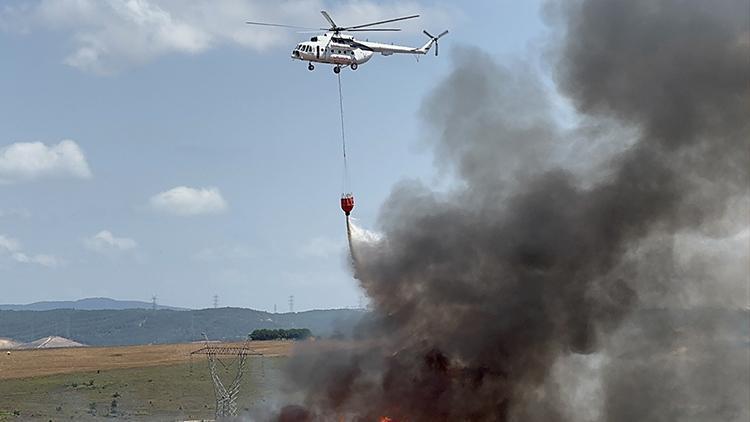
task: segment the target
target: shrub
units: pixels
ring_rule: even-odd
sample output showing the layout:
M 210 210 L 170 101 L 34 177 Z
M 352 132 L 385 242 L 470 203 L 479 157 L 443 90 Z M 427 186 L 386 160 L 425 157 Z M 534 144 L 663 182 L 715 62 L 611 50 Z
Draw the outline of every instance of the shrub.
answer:
M 311 331 L 306 328 L 299 329 L 255 329 L 250 335 L 251 340 L 277 340 L 281 339 L 286 340 L 286 339 L 293 340 L 302 340 L 311 336 Z

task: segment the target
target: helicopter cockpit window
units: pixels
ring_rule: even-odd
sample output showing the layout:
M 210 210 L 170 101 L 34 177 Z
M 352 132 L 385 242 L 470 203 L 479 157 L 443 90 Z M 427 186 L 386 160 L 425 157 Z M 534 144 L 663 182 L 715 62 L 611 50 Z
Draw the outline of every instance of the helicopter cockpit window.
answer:
M 310 40 L 310 41 L 315 42 L 317 41 L 317 37 L 312 37 Z

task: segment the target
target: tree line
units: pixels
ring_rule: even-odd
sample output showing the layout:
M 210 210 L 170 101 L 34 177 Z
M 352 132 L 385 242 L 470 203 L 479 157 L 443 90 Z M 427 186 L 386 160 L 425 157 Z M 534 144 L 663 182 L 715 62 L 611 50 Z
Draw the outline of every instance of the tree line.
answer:
M 310 330 L 306 328 L 295 329 L 255 329 L 250 335 L 251 340 L 301 340 L 309 338 L 312 335 Z

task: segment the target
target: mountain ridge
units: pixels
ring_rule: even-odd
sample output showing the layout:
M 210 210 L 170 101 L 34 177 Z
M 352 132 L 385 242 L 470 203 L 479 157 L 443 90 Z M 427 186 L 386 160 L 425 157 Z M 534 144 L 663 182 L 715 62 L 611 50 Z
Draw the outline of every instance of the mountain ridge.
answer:
M 347 337 L 353 335 L 356 326 L 368 313 L 363 310 L 344 309 L 330 310 L 317 310 L 288 313 L 274 313 L 242 308 L 212 308 L 197 310 L 158 310 L 144 309 L 98 310 L 57 309 L 44 311 L 22 310 L 0 310 L 0 336 L 22 343 L 33 341 L 43 337 L 58 336 L 91 346 L 108 346 L 189 342 L 203 340 L 203 332 L 212 340 L 233 341 L 242 340 L 255 329 L 268 328 L 308 328 L 317 337 Z
M 61 309 L 90 310 L 112 310 L 135 309 L 153 309 L 153 304 L 149 302 L 130 300 L 121 300 L 104 297 L 90 297 L 81 299 L 69 301 L 42 301 L 25 304 L 0 304 L 0 310 L 11 310 L 20 311 L 24 310 L 35 311 L 43 311 Z M 184 308 L 157 304 L 155 309 L 186 310 L 189 308 Z

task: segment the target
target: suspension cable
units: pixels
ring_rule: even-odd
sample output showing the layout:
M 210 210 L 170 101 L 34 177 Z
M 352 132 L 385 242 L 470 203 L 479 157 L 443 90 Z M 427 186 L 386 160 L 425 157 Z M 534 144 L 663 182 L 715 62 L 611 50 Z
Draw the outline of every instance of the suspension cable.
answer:
M 342 201 L 342 209 L 344 209 L 346 216 L 347 237 L 351 260 L 352 266 L 356 265 L 356 261 L 352 239 L 352 231 L 349 214 L 353 206 L 354 200 L 349 191 L 349 175 L 347 157 L 344 119 L 343 98 L 340 73 L 337 74 L 338 85 L 341 126 L 342 149 L 344 169 L 343 193 L 341 201 Z
M 347 159 L 346 141 L 345 134 L 344 114 L 343 105 L 343 98 L 341 80 L 341 75 L 337 73 L 338 87 L 339 99 L 340 113 L 341 131 L 342 143 L 342 147 L 344 170 L 344 190 L 349 189 L 349 175 Z

